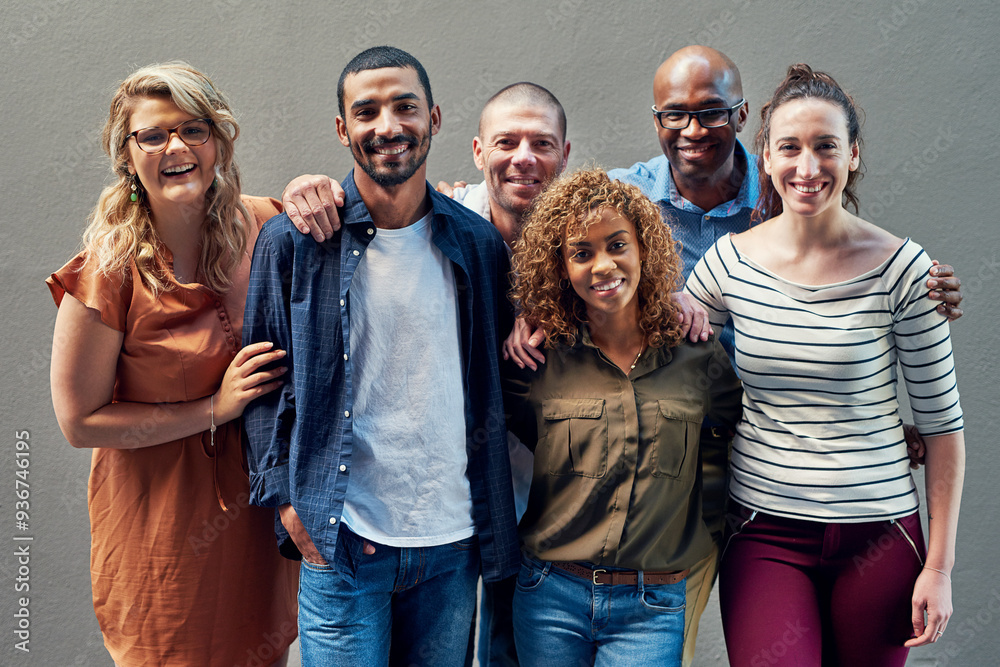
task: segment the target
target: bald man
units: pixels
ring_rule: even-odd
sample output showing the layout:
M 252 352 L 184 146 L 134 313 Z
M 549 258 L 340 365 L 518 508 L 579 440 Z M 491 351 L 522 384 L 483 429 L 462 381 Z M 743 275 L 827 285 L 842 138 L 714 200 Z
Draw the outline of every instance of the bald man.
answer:
M 472 142 L 475 166 L 484 173 L 484 183 L 454 189 L 454 199 L 489 220 L 498 230 L 509 247 L 518 236 L 525 216 L 533 201 L 549 182 L 565 169 L 571 146 L 566 137 L 566 117 L 563 107 L 550 91 L 534 83 L 520 82 L 503 88 L 487 101 L 481 113 L 477 135 Z M 484 583 L 480 609 L 478 660 L 483 667 L 515 667 L 518 663 L 513 639 L 512 610 L 515 577 L 501 582 Z M 533 458 L 530 451 L 512 434 L 507 433 L 517 516 L 519 521 L 526 507 L 532 472 Z M 442 182 L 437 189 L 447 192 L 451 187 Z
M 487 101 L 481 113 L 477 135 L 473 140 L 473 155 L 476 166 L 485 175 L 483 183 L 453 190 L 453 197 L 492 222 L 510 246 L 517 237 L 525 214 L 545 186 L 565 169 L 570 150 L 570 143 L 566 138 L 566 117 L 563 107 L 550 91 L 534 83 L 520 82 L 503 88 Z M 442 182 L 438 190 L 449 190 L 447 184 Z
M 743 96 L 741 76 L 734 63 L 722 53 L 707 47 L 689 46 L 674 53 L 658 68 L 654 77 L 654 109 L 662 113 L 653 118 L 662 154 L 627 169 L 609 170 L 609 176 L 635 185 L 659 206 L 676 239 L 681 242 L 685 278 L 703 254 L 723 235 L 748 230 L 750 215 L 758 199 L 758 162 L 736 138 L 748 119 L 748 106 Z M 700 448 L 703 465 L 703 515 L 714 539 L 714 550 L 694 568 L 688 576 L 684 647 L 684 665 L 692 664 L 699 622 L 717 573 L 719 546 L 724 531 L 729 434 L 721 425 L 706 422 L 702 425 Z M 732 359 L 733 327 L 729 323 L 720 338 Z M 697 117 L 687 112 L 709 111 Z

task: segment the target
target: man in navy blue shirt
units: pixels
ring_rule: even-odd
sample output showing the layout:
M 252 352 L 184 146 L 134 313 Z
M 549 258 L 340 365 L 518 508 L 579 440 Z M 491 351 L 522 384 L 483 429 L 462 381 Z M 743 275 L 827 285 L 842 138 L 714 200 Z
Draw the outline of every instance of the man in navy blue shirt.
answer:
M 505 296 L 508 261 L 502 238 L 489 223 L 431 189 L 425 178 L 427 153 L 441 122 L 424 68 L 409 54 L 391 47 L 375 47 L 356 56 L 339 77 L 337 131 L 341 143 L 352 151 L 356 167 L 343 182 L 342 227 L 321 244 L 298 232 L 284 214 L 265 224 L 255 248 L 245 320 L 244 343 L 266 340 L 287 351 L 288 378 L 283 388 L 252 403 L 246 414 L 252 502 L 278 508 L 276 529 L 283 554 L 302 558 L 299 623 L 303 664 L 466 664 L 478 574 L 491 581 L 514 574 L 519 560 L 498 370 L 499 334 L 510 329 L 512 312 Z

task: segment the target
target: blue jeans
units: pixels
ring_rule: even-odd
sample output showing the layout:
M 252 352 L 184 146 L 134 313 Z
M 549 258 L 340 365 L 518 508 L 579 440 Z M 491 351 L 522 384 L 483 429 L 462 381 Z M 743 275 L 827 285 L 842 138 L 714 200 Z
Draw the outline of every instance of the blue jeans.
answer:
M 521 667 L 570 667 L 594 665 L 598 667 L 633 667 L 637 665 L 656 665 L 660 667 L 678 667 L 681 663 L 683 639 L 686 581 L 663 585 L 644 585 L 641 574 L 637 585 L 598 585 L 525 555 L 517 578 L 513 609 L 515 639 Z
M 347 564 L 340 568 L 303 562 L 300 571 L 299 610 L 298 622 L 303 667 L 326 667 L 334 665 L 373 667 L 421 665 L 464 666 L 472 662 L 472 628 L 480 563 L 477 537 L 435 547 L 398 548 L 375 544 L 375 554 L 363 555 L 361 539 L 342 525 L 338 537 L 338 562 Z

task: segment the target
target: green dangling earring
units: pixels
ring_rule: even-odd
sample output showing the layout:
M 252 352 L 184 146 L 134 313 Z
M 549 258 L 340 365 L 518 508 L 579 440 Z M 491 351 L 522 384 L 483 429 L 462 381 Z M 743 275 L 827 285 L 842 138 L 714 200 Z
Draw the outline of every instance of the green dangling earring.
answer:
M 134 177 L 133 178 L 131 188 L 132 191 L 130 197 L 131 202 L 136 202 L 138 199 L 137 188 L 136 183 Z

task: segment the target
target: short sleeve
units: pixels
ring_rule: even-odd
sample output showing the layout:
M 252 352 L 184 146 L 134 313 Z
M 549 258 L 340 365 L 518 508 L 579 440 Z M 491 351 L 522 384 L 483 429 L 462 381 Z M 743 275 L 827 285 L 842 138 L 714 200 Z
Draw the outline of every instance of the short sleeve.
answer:
M 132 296 L 132 276 L 110 276 L 97 271 L 93 262 L 89 261 L 87 252 L 81 252 L 63 267 L 49 277 L 46 281 L 56 305 L 61 305 L 64 296 L 68 294 L 86 306 L 98 312 L 103 323 L 111 328 L 121 332 L 125 331 L 128 311 Z

